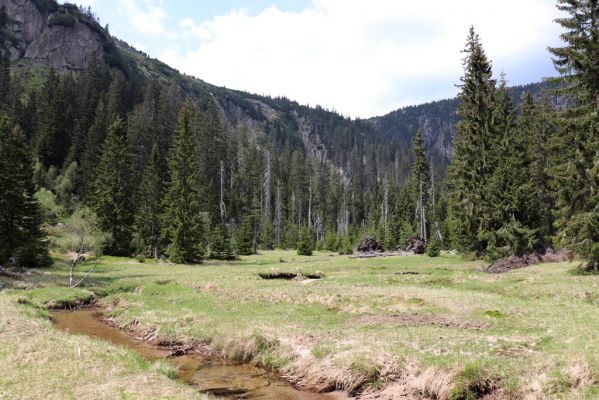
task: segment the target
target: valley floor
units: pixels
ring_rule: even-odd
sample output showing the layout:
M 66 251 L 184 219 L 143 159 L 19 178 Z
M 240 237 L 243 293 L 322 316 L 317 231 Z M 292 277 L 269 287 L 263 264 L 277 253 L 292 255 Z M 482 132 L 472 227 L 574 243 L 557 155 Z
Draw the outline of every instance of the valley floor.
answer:
M 0 398 L 81 398 L 81 394 L 97 393 L 96 398 L 137 398 L 161 397 L 194 398 L 193 390 L 164 377 L 165 365 L 148 365 L 127 351 L 101 342 L 55 332 L 40 316 L 46 307 L 72 303 L 95 296 L 99 304 L 117 324 L 151 340 L 176 341 L 189 346 L 206 345 L 215 352 L 275 369 L 299 386 L 320 390 L 344 390 L 362 398 L 527 398 L 599 398 L 599 386 L 596 374 L 599 362 L 599 276 L 572 275 L 573 263 L 543 264 L 500 275 L 479 273 L 481 262 L 469 262 L 453 255 L 356 259 L 323 253 L 301 258 L 293 252 L 273 251 L 227 263 L 210 261 L 198 266 L 168 265 L 127 259 L 104 257 L 83 289 L 63 288 L 68 280 L 66 265 L 59 262 L 51 269 L 32 272 L 22 281 L 0 283 L 28 288 L 0 290 Z M 263 279 L 258 274 L 292 273 L 299 276 L 293 280 Z M 301 276 L 323 275 L 322 279 L 305 279 Z

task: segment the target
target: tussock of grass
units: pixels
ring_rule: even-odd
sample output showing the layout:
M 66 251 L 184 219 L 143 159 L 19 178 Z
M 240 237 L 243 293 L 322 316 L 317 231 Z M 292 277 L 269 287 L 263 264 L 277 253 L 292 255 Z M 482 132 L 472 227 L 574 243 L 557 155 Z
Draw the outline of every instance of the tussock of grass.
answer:
M 449 398 L 451 400 L 475 400 L 480 398 L 498 388 L 497 378 L 492 376 L 490 372 L 480 363 L 469 363 L 464 368 L 454 376 L 452 389 Z
M 31 290 L 18 292 L 20 300 L 23 303 L 28 302 L 36 306 L 51 309 L 67 309 L 74 308 L 91 303 L 95 298 L 95 294 L 89 290 L 77 288 L 53 287 L 47 288 L 36 288 Z
M 269 272 L 259 273 L 260 278 L 267 280 L 276 279 L 289 280 L 293 279 L 297 277 L 297 273 L 289 272 L 285 272 L 271 271 Z

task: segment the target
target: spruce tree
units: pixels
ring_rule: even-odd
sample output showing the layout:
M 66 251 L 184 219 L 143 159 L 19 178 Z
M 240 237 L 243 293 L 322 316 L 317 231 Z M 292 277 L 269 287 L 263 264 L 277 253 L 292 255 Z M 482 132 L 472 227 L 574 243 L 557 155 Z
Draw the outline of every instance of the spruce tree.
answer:
M 439 240 L 435 237 L 433 235 L 433 237 L 430 241 L 426 249 L 426 254 L 430 257 L 438 257 L 440 254 L 440 245 Z
M 213 230 L 211 235 L 210 248 L 210 258 L 218 260 L 225 260 L 226 246 L 223 233 L 221 229 L 220 224 L 216 224 Z
M 3 190 L 0 190 L 0 266 L 13 257 L 18 267 L 43 267 L 51 265 L 51 261 L 41 228 L 42 216 L 35 195 L 31 155 L 24 135 L 20 127 L 15 127 L 8 117 L 0 115 L 0 186 Z
M 109 234 L 110 238 L 106 241 L 104 250 L 107 254 L 125 256 L 131 254 L 132 224 L 132 212 L 130 178 L 131 174 L 129 161 L 127 155 L 126 129 L 122 120 L 118 119 L 110 125 L 106 139 L 103 145 L 102 156 L 96 171 L 96 179 L 94 183 L 94 190 L 91 202 L 98 219 L 101 229 Z
M 332 229 L 327 229 L 325 235 L 324 246 L 325 250 L 329 251 L 334 252 L 338 250 L 338 242 L 336 232 Z
M 263 218 L 260 228 L 260 247 L 265 250 L 274 250 L 275 246 L 274 228 L 271 222 L 265 218 Z
M 164 175 L 161 157 L 159 152 L 158 145 L 155 144 L 152 149 L 151 155 L 148 163 L 144 170 L 142 179 L 137 198 L 138 206 L 135 218 L 134 231 L 134 245 L 137 253 L 145 256 L 157 258 L 162 250 L 160 222 L 160 217 L 162 213 L 162 202 Z
M 486 186 L 492 171 L 491 146 L 495 135 L 493 122 L 495 85 L 492 75 L 491 65 L 483 49 L 478 35 L 472 27 L 469 33 L 465 50 L 464 67 L 464 75 L 461 79 L 459 98 L 460 102 L 458 113 L 462 119 L 457 125 L 458 135 L 454 140 L 454 151 L 452 161 L 448 171 L 449 209 L 453 241 L 460 251 L 473 252 L 479 256 L 484 254 L 487 244 L 485 233 L 489 231 L 487 216 L 489 212 L 489 206 L 485 191 Z
M 237 254 L 242 255 L 251 255 L 257 253 L 254 245 L 255 239 L 255 231 L 254 227 L 255 223 L 255 216 L 251 213 L 249 213 L 244 216 L 240 229 L 238 229 L 236 242 L 237 250 Z
M 69 147 L 62 141 L 66 140 L 60 136 L 62 136 L 58 122 L 59 116 L 63 110 L 59 109 L 58 93 L 59 75 L 51 69 L 40 91 L 36 122 L 35 151 L 36 155 L 45 166 L 58 165 L 62 162 L 60 155 L 61 151 Z
M 418 130 L 413 144 L 412 155 L 413 159 L 412 174 L 413 196 L 416 201 L 414 225 L 418 228 L 418 236 L 426 243 L 428 240 L 428 224 L 430 201 L 430 173 L 428 164 L 425 153 L 424 144 L 420 130 Z
M 559 140 L 553 143 L 556 164 L 553 169 L 553 187 L 556 192 L 556 203 L 555 222 L 560 243 L 571 248 L 579 255 L 587 260 L 586 268 L 590 270 L 599 270 L 599 210 L 596 203 L 599 193 L 599 7 L 598 1 L 574 0 L 558 0 L 558 9 L 568 15 L 556 20 L 566 31 L 560 36 L 565 46 L 550 49 L 554 56 L 554 64 L 561 76 L 553 81 L 558 84 L 558 92 L 569 97 L 571 105 L 559 117 Z
M 194 127 L 192 125 L 192 113 L 190 101 L 187 100 L 180 111 L 177 130 L 168 157 L 168 169 L 169 179 L 163 204 L 164 212 L 162 219 L 163 230 L 162 235 L 167 244 L 166 253 L 172 262 L 181 263 L 200 263 L 205 255 L 205 241 L 204 222 L 200 212 L 199 195 L 197 190 L 198 184 L 197 143 Z
M 108 83 L 107 74 L 102 62 L 98 57 L 98 55 L 94 53 L 82 75 L 78 82 L 79 86 L 77 90 L 78 95 L 77 102 L 78 107 L 72 141 L 66 164 L 68 165 L 75 161 L 79 163 L 82 152 L 85 147 L 85 143 L 87 132 L 94 122 L 96 109 L 102 93 Z
M 228 231 L 226 226 L 221 227 L 220 224 L 216 224 L 212 232 L 210 247 L 210 258 L 220 260 L 232 260 L 236 259 L 235 252 L 233 249 Z
M 222 239 L 224 251 L 224 260 L 234 260 L 237 258 L 237 254 L 235 248 L 232 238 L 226 226 L 222 230 Z
M 102 155 L 103 144 L 106 139 L 108 127 L 111 121 L 106 108 L 104 100 L 100 98 L 96 112 L 94 122 L 84 136 L 83 149 L 82 153 L 79 157 L 80 161 L 79 180 L 79 193 L 84 200 L 94 192 L 94 182 L 96 175 L 96 170 Z
M 312 232 L 306 225 L 300 231 L 300 235 L 297 246 L 297 254 L 305 256 L 312 256 L 314 249 L 314 242 Z
M 530 152 L 528 138 L 515 126 L 513 102 L 507 91 L 506 83 L 503 79 L 496 92 L 495 99 L 494 122 L 495 135 L 490 142 L 489 161 L 492 166 L 491 174 L 485 187 L 485 198 L 489 205 L 486 209 L 484 231 L 479 231 L 479 238 L 485 241 L 487 245 L 485 252 L 488 257 L 495 259 L 510 255 L 516 255 L 520 256 L 527 252 L 532 252 L 537 246 L 538 242 L 535 238 L 538 218 L 534 217 L 539 210 L 529 178 Z M 527 231 L 528 242 L 523 244 L 509 235 Z M 518 225 L 518 230 L 512 228 Z
M 522 135 L 526 136 L 529 156 L 529 179 L 538 209 L 534 214 L 538 220 L 539 238 L 543 247 L 547 248 L 552 245 L 552 237 L 555 233 L 553 213 L 555 206 L 554 192 L 551 187 L 552 161 L 552 138 L 558 139 L 554 121 L 556 113 L 546 92 L 541 93 L 539 100 L 535 101 L 528 91 L 521 106 L 521 113 L 517 122 L 517 126 Z

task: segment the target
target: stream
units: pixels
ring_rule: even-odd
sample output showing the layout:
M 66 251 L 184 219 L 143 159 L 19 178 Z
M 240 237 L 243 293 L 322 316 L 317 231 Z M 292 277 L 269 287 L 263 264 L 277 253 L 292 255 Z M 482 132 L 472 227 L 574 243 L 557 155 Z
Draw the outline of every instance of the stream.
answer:
M 168 348 L 137 340 L 127 333 L 100 320 L 98 311 L 91 309 L 84 309 L 72 311 L 58 310 L 50 314 L 56 328 L 67 333 L 83 335 L 108 341 L 114 344 L 128 347 L 137 351 L 140 356 L 147 360 L 153 360 L 165 358 L 178 367 L 178 377 L 181 381 L 194 387 L 204 393 L 226 399 L 297 400 L 331 400 L 341 398 L 333 394 L 325 394 L 308 392 L 299 390 L 272 372 L 245 363 L 222 359 L 207 358 L 199 354 L 189 354 L 181 356 L 171 356 L 171 352 Z

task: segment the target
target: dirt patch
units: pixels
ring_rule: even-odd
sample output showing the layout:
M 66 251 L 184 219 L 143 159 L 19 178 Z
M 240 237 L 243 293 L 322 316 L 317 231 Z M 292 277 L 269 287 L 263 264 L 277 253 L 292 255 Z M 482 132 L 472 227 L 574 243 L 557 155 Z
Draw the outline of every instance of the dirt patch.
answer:
M 485 324 L 475 321 L 461 320 L 453 318 L 448 318 L 436 315 L 415 313 L 401 313 L 403 314 L 381 315 L 367 315 L 354 319 L 353 321 L 364 325 L 368 324 L 375 325 L 396 324 L 406 326 L 431 326 L 466 329 L 473 330 L 481 330 L 485 328 Z
M 268 280 L 277 279 L 287 280 L 291 280 L 297 277 L 298 273 L 284 272 L 270 272 L 266 273 L 259 273 L 260 278 Z

